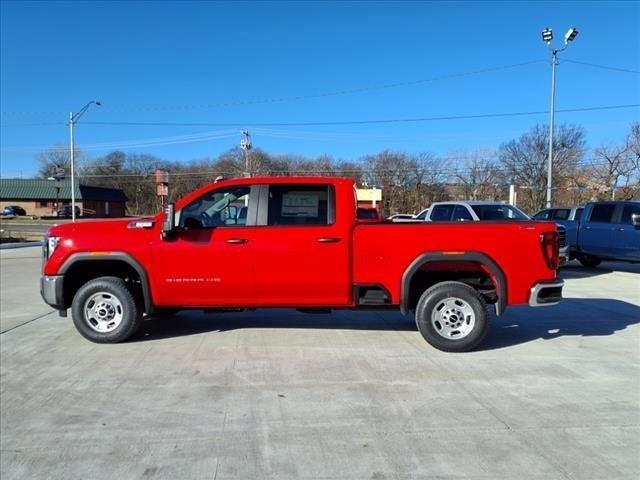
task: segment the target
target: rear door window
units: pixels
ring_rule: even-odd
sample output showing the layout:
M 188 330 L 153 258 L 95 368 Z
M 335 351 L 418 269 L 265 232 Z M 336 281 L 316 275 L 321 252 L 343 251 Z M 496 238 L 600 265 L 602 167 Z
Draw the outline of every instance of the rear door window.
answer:
M 453 220 L 456 221 L 472 221 L 473 219 L 472 215 L 470 213 L 466 207 L 460 205 L 456 205 L 453 214 Z
M 616 206 L 615 204 L 597 204 L 593 206 L 593 208 L 588 222 L 601 223 L 611 223 Z
M 532 218 L 535 220 L 547 220 L 551 219 L 552 210 L 544 210 L 539 212 Z
M 571 211 L 570 209 L 556 209 L 555 211 L 554 209 L 553 219 L 558 220 L 568 220 L 570 215 Z
M 274 226 L 310 226 L 329 225 L 334 223 L 334 198 L 332 187 L 328 185 L 270 185 L 269 190 L 267 225 Z
M 621 218 L 620 223 L 631 224 L 632 216 L 634 214 L 640 214 L 640 205 L 628 204 L 624 206 Z
M 432 212 L 430 218 L 433 221 L 450 221 L 452 216 L 455 205 L 447 204 L 437 205 L 433 207 Z

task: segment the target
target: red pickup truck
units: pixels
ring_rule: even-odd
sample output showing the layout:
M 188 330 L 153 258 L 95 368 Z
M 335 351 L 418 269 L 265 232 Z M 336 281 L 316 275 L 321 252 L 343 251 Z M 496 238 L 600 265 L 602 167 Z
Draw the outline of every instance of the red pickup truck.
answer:
M 91 341 L 105 343 L 124 341 L 134 333 L 145 316 L 188 309 L 222 310 L 265 307 L 293 307 L 305 311 L 335 309 L 399 309 L 406 314 L 414 312 L 419 331 L 429 343 L 440 350 L 461 352 L 475 348 L 484 338 L 490 323 L 486 304 L 493 304 L 498 315 L 509 305 L 552 305 L 561 301 L 563 282 L 555 277 L 558 260 L 558 240 L 555 223 L 528 221 L 401 223 L 358 219 L 354 183 L 351 179 L 320 177 L 237 178 L 210 184 L 190 194 L 154 217 L 78 222 L 51 227 L 45 238 L 41 294 L 45 301 L 65 316 L 69 307 L 78 332 Z

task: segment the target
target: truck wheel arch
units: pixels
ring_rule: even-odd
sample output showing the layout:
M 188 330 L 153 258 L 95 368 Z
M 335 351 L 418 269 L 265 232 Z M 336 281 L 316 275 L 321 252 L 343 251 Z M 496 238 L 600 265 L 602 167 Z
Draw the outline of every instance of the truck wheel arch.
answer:
M 73 253 L 62 265 L 59 270 L 59 275 L 64 275 L 75 266 L 79 264 L 92 264 L 100 262 L 120 262 L 125 264 L 136 272 L 140 280 L 142 295 L 144 304 L 145 312 L 152 313 L 153 306 L 147 273 L 143 266 L 134 258 L 129 254 L 122 252 L 111 252 L 100 255 L 91 252 Z
M 492 278 L 491 279 L 496 288 L 497 300 L 495 304 L 496 314 L 499 315 L 505 311 L 507 302 L 507 286 L 506 277 L 504 273 L 497 263 L 487 255 L 480 252 L 462 252 L 453 254 L 442 252 L 427 252 L 420 255 L 413 260 L 402 275 L 400 297 L 400 308 L 403 315 L 410 311 L 410 299 L 411 282 L 415 274 L 421 270 L 427 264 L 437 262 L 453 262 L 460 261 L 477 263 L 489 272 Z

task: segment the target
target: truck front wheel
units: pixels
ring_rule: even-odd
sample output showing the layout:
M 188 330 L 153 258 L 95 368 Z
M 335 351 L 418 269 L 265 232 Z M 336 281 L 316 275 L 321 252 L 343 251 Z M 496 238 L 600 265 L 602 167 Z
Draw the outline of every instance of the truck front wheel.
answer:
M 437 349 L 448 352 L 464 352 L 472 350 L 483 340 L 488 330 L 489 318 L 485 301 L 472 287 L 460 282 L 442 282 L 431 287 L 422 294 L 416 308 L 416 321 L 419 331 L 428 343 Z
M 72 315 L 74 324 L 79 333 L 92 342 L 101 343 L 116 343 L 124 341 L 134 334 L 140 325 L 142 313 L 134 297 L 123 280 L 117 277 L 104 276 L 94 279 L 84 284 L 76 293 L 72 302 Z

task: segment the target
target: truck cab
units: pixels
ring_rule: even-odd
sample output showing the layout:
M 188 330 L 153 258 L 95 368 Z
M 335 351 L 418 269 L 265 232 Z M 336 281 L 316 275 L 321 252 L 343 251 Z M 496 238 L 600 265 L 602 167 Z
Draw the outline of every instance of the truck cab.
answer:
M 640 201 L 605 201 L 587 203 L 577 224 L 576 257 L 584 266 L 594 268 L 603 260 L 612 260 L 634 262 L 640 262 Z

